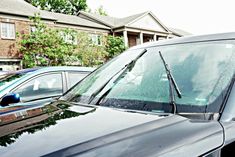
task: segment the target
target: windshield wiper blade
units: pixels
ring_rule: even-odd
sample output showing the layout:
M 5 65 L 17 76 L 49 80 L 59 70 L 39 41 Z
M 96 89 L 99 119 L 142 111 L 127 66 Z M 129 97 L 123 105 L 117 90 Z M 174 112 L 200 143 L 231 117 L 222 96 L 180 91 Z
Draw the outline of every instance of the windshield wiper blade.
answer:
M 177 107 L 175 102 L 174 89 L 176 92 L 178 97 L 181 98 L 182 98 L 182 95 L 174 78 L 171 72 L 169 67 L 164 58 L 162 55 L 161 51 L 159 51 L 159 54 L 162 61 L 164 65 L 166 72 L 169 83 L 169 88 L 171 103 L 172 104 L 174 109 L 173 111 L 174 115 L 177 111 Z
M 120 75 L 112 82 L 115 82 L 121 78 L 122 77 L 124 76 L 122 75 L 128 71 L 131 71 L 135 65 L 138 59 L 142 57 L 147 51 L 145 48 L 136 58 L 131 61 L 118 71 L 108 80 L 93 93 L 92 94 L 90 97 L 88 104 L 90 104 L 94 99 L 109 83 L 118 73 Z M 98 103 L 108 94 L 111 89 L 111 88 L 105 92 L 98 100 L 96 103 L 96 104 L 100 104 Z

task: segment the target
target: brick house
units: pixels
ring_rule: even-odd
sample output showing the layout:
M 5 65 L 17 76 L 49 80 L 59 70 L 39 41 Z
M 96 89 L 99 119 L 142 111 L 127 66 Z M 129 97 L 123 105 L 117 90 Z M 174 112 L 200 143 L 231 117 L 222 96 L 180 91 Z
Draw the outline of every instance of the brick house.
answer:
M 93 14 L 81 11 L 78 15 L 78 16 L 89 20 L 93 20 L 94 22 L 98 22 L 107 26 L 111 28 L 111 34 L 124 37 L 125 44 L 127 47 L 136 46 L 134 45 L 145 43 L 143 42 L 162 40 L 160 39 L 165 39 L 173 37 L 172 34 L 168 28 L 161 23 L 159 19 L 152 13 L 150 12 L 146 12 L 130 16 L 123 18 L 116 18 L 107 16 L 103 16 L 95 14 Z
M 76 16 L 50 12 L 41 10 L 29 4 L 23 0 L 0 0 L 0 70 L 12 70 L 21 69 L 21 60 L 17 46 L 17 40 L 19 40 L 16 35 L 16 32 L 23 33 L 30 33 L 34 29 L 28 17 L 30 16 L 34 16 L 35 13 L 40 13 L 41 19 L 47 24 L 53 27 L 64 28 L 71 28 L 78 31 L 83 31 L 88 32 L 91 36 L 93 43 L 99 44 L 99 40 L 100 36 L 105 36 L 110 34 L 116 36 L 124 36 L 125 45 L 130 47 L 139 44 L 149 41 L 153 41 L 175 37 L 179 37 L 185 34 L 175 33 L 169 29 L 164 25 L 160 21 L 154 14 L 150 12 L 146 12 L 126 17 L 127 18 L 116 18 L 107 16 L 103 16 L 84 12 L 82 11 Z

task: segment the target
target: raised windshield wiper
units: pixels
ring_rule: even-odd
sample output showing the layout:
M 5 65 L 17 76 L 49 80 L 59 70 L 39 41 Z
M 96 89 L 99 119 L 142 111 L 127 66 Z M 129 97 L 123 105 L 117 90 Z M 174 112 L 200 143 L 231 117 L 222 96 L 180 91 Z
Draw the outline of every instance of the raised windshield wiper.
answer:
M 94 99 L 106 86 L 118 73 L 120 75 L 112 82 L 114 82 L 118 81 L 122 76 L 123 78 L 123 73 L 124 75 L 127 71 L 131 71 L 135 65 L 138 59 L 142 57 L 147 51 L 145 48 L 138 56 L 127 64 L 121 69 L 115 73 L 112 77 L 101 86 L 91 95 L 88 103 L 90 104 Z M 111 89 L 111 88 L 105 92 L 98 100 L 96 103 L 96 104 L 100 104 L 98 103 L 108 94 Z
M 162 55 L 161 51 L 159 51 L 159 54 L 162 61 L 164 65 L 166 72 L 169 83 L 169 88 L 171 103 L 173 106 L 173 113 L 175 114 L 177 111 L 177 107 L 175 102 L 174 89 L 176 92 L 178 97 L 181 98 L 182 96 L 177 84 L 171 72 L 169 67 L 168 66 L 168 65 Z

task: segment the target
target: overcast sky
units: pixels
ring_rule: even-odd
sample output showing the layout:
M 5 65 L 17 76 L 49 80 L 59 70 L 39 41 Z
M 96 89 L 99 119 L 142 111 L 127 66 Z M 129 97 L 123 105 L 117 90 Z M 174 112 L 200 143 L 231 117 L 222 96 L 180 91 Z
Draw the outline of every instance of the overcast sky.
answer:
M 193 34 L 205 34 L 225 32 L 235 32 L 235 0 L 87 0 L 88 6 L 93 10 L 97 8 L 102 5 L 109 16 L 118 17 L 123 17 L 147 11 L 151 11 L 160 19 L 162 23 L 169 27 L 178 28 L 184 30 Z

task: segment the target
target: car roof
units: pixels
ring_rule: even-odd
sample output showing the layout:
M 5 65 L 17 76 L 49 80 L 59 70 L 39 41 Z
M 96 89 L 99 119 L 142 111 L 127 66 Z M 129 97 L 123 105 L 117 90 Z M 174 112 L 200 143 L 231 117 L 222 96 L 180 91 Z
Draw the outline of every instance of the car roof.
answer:
M 87 67 L 71 66 L 53 66 L 49 67 L 40 67 L 30 68 L 14 71 L 10 71 L 6 73 L 3 74 L 21 74 L 26 73 L 33 72 L 35 71 L 39 73 L 42 72 L 60 71 L 77 71 L 86 72 L 90 72 L 96 69 L 91 67 Z
M 49 67 L 41 67 L 37 69 L 37 72 L 43 72 L 58 71 L 77 71 L 86 72 L 90 72 L 94 70 L 95 68 L 90 67 L 86 67 L 72 66 L 53 66 Z
M 235 40 L 235 32 L 230 32 L 226 33 L 219 33 L 215 34 L 199 35 L 193 35 L 185 37 L 181 37 L 170 39 L 157 41 L 155 42 L 148 42 L 141 45 L 138 45 L 131 48 L 129 49 L 136 49 L 152 47 L 159 46 L 171 45 L 178 44 L 188 43 L 199 42 L 213 41 L 226 40 Z

